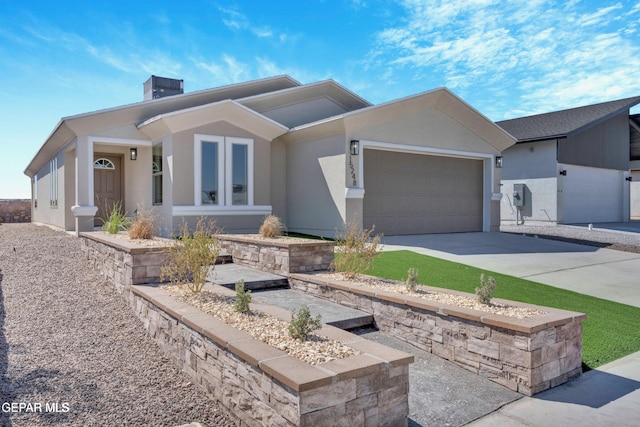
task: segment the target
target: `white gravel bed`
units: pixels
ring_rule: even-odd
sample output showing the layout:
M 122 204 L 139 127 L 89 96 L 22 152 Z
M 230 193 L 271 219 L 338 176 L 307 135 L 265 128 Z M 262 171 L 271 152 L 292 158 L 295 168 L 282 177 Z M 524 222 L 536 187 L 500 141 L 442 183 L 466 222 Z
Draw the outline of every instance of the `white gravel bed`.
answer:
M 307 341 L 302 341 L 292 338 L 288 332 L 289 323 L 285 322 L 256 310 L 246 314 L 236 312 L 234 308 L 235 299 L 218 295 L 204 290 L 197 294 L 193 294 L 186 286 L 164 285 L 160 287 L 173 296 L 213 316 L 229 325 L 248 333 L 254 338 L 281 350 L 292 356 L 312 365 L 318 364 L 359 354 L 360 353 L 345 345 L 315 333 L 309 335 Z
M 90 268 L 80 249 L 81 241 L 67 234 L 29 224 L 2 224 L 0 228 L 0 386 L 3 409 L 11 409 L 10 405 L 31 404 L 20 412 L 0 411 L 0 426 L 176 426 L 196 421 L 207 427 L 235 425 L 224 409 L 206 396 L 201 388 L 191 383 L 187 377 L 180 373 L 172 361 L 162 355 L 159 348 L 146 334 L 141 323 L 113 287 Z M 47 404 L 57 403 L 60 412 L 47 412 Z
M 439 302 L 450 305 L 472 309 L 490 313 L 519 318 L 528 318 L 548 313 L 546 311 L 497 303 L 485 304 L 481 303 L 475 298 L 443 292 L 439 292 L 421 289 L 421 285 L 418 284 L 415 291 L 408 290 L 404 284 L 400 282 L 384 279 L 362 278 L 359 280 L 350 280 L 349 283 L 360 286 L 379 289 L 385 291 L 397 293 L 416 297 L 427 300 Z M 318 276 L 338 281 L 347 281 L 341 273 L 319 273 Z
M 640 252 L 640 233 L 621 232 L 599 228 L 589 230 L 588 227 L 563 225 L 507 225 L 503 224 L 500 228 L 501 232 L 520 234 L 524 234 L 545 237 L 557 237 L 578 243 L 591 244 L 598 243 L 602 243 L 601 247 L 610 247 L 614 249 L 626 250 L 634 252 Z

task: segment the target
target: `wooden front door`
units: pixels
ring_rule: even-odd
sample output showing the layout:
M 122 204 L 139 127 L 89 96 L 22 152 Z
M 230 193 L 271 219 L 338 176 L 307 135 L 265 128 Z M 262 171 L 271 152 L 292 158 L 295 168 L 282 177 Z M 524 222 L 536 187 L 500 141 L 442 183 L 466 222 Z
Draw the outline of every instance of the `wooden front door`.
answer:
M 94 222 L 95 227 L 103 225 L 103 220 L 107 218 L 114 205 L 119 203 L 122 209 L 124 209 L 122 198 L 122 157 L 117 155 L 95 154 L 94 159 L 94 191 L 95 197 L 94 202 L 98 209 Z

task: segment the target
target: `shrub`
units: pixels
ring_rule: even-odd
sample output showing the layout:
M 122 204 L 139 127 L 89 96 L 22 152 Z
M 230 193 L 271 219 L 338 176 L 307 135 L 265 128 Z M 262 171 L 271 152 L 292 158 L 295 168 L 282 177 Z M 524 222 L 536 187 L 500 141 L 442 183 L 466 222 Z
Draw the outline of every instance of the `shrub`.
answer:
M 236 296 L 235 307 L 234 307 L 237 312 L 244 313 L 250 313 L 251 291 L 249 290 L 245 290 L 245 284 L 243 279 L 236 281 L 235 286 Z
M 120 232 L 125 230 L 131 223 L 125 212 L 123 212 L 122 207 L 120 202 L 117 202 L 112 205 L 108 218 L 102 218 L 103 224 L 103 230 L 111 234 L 116 234 Z
M 493 297 L 496 286 L 496 282 L 494 278 L 490 276 L 487 281 L 483 272 L 480 277 L 481 285 L 480 287 L 475 289 L 475 292 L 478 297 L 479 302 L 483 304 L 489 305 Z
M 409 268 L 408 271 L 408 276 L 406 282 L 406 290 L 410 292 L 415 292 L 416 289 L 418 284 L 418 269 L 414 268 Z
M 208 222 L 202 217 L 198 222 L 192 236 L 186 223 L 182 224 L 179 235 L 169 250 L 167 260 L 161 269 L 161 280 L 167 280 L 176 285 L 186 284 L 193 293 L 200 293 L 205 283 L 209 270 L 214 267 L 219 252 L 218 233 L 214 222 Z
M 380 250 L 379 246 L 382 235 L 380 234 L 371 237 L 374 229 L 369 230 L 361 229 L 358 223 L 345 223 L 344 231 L 337 233 L 336 238 L 336 250 L 337 254 L 331 266 L 334 271 L 342 272 L 345 278 L 350 279 L 355 279 L 361 274 L 372 268 L 375 257 L 379 254 Z
M 268 215 L 264 220 L 259 230 L 260 235 L 265 238 L 272 238 L 277 237 L 282 235 L 283 231 L 283 226 L 279 217 L 272 215 Z
M 139 207 L 136 214 L 136 217 L 131 224 L 128 230 L 128 234 L 131 239 L 151 239 L 156 235 L 158 218 L 156 214 L 150 208 Z
M 321 328 L 322 326 L 321 317 L 319 313 L 315 319 L 312 318 L 308 306 L 302 305 L 297 312 L 293 309 L 291 321 L 288 327 L 288 331 L 291 337 L 302 341 L 306 341 L 310 333 Z

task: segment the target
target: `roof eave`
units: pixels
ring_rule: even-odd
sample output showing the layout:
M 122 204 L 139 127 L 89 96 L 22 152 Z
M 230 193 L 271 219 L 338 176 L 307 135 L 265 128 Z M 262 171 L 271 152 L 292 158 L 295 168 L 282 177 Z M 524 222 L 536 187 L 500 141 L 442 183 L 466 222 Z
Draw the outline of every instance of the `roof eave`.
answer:
M 138 125 L 138 129 L 147 135 L 153 141 L 157 141 L 167 134 L 194 128 L 202 125 L 219 121 L 226 121 L 244 129 L 260 137 L 270 141 L 287 132 L 288 128 L 232 100 L 226 100 L 210 104 L 164 114 L 149 119 Z

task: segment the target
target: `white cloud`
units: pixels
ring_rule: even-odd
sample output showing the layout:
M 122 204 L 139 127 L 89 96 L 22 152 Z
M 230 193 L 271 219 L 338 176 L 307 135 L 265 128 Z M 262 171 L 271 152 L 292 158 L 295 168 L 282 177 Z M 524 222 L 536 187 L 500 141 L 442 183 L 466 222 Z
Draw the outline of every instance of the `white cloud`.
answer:
M 581 17 L 580 25 L 584 26 L 595 25 L 608 22 L 611 18 L 607 16 L 617 10 L 622 9 L 622 5 L 619 3 L 609 7 L 599 9 L 595 12 L 591 14 L 586 14 Z
M 203 60 L 193 59 L 194 64 L 200 69 L 204 70 L 207 74 L 206 80 L 209 81 L 209 80 L 213 81 L 215 86 L 240 82 L 251 79 L 251 67 L 247 64 L 240 61 L 236 58 L 227 54 L 223 54 L 220 60 L 212 62 L 206 62 Z
M 406 18 L 401 24 L 382 29 L 377 35 L 377 44 L 370 54 L 368 68 L 375 68 L 385 75 L 388 83 L 398 80 L 399 74 L 413 73 L 413 79 L 435 81 L 437 86 L 444 84 L 456 91 L 466 91 L 472 87 L 480 99 L 485 91 L 487 102 L 496 94 L 510 99 L 509 103 L 523 104 L 520 108 L 536 112 L 551 106 L 555 109 L 592 102 L 640 94 L 640 83 L 634 75 L 640 64 L 640 44 L 634 36 L 638 25 L 635 14 L 640 10 L 640 5 L 630 6 L 619 3 L 601 4 L 599 8 L 587 10 L 588 6 L 578 1 L 560 4 L 543 0 L 515 0 L 508 2 L 493 0 L 405 0 L 400 2 L 406 11 Z
M 285 33 L 280 33 L 275 31 L 270 27 L 266 25 L 254 25 L 247 16 L 235 9 L 220 7 L 217 9 L 221 12 L 223 23 L 229 28 L 234 31 L 248 31 L 259 38 L 273 38 L 280 41 L 286 41 L 287 37 Z

